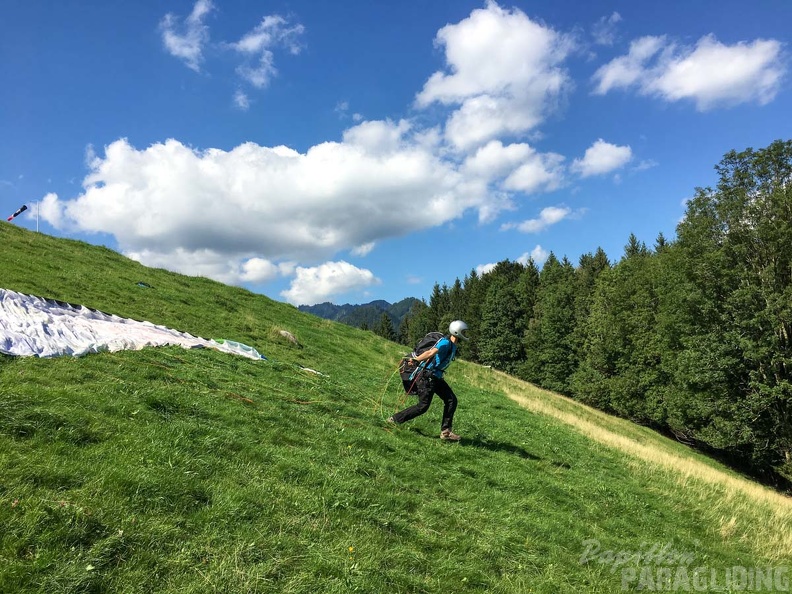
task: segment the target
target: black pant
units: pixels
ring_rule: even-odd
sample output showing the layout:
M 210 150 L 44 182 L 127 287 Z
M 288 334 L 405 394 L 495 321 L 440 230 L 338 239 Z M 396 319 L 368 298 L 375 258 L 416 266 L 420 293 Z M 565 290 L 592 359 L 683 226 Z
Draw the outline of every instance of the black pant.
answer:
M 457 405 L 457 398 L 450 386 L 442 378 L 432 378 L 426 387 L 419 392 L 417 403 L 393 415 L 393 420 L 397 423 L 403 423 L 423 414 L 429 409 L 433 397 L 436 393 L 443 400 L 444 406 L 441 430 L 451 429 L 454 415 Z

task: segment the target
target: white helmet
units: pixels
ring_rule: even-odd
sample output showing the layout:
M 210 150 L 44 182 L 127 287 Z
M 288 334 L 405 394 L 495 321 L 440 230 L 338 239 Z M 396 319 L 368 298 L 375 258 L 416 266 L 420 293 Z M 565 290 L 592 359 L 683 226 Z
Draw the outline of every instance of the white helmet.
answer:
M 468 338 L 464 333 L 469 329 L 466 323 L 460 320 L 456 320 L 450 323 L 449 329 L 449 333 L 453 336 L 455 336 L 464 340 L 467 340 Z

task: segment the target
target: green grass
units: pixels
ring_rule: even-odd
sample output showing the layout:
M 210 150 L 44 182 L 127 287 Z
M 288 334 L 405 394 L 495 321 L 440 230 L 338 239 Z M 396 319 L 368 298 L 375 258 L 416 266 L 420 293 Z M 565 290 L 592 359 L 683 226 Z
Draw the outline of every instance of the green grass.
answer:
M 580 563 L 587 542 L 596 540 L 604 551 L 635 553 L 666 545 L 695 559 L 694 565 L 722 571 L 732 567 L 780 567 L 790 563 L 790 508 L 787 501 L 668 440 L 519 382 L 463 362 L 454 363 L 447 376 L 461 400 L 454 429 L 465 437 L 459 445 L 439 441 L 440 403 L 406 426 L 393 428 L 382 421 L 405 401 L 393 372 L 403 348 L 361 331 L 302 314 L 292 307 L 237 288 L 140 266 L 106 249 L 39 235 L 3 223 L 0 227 L 0 256 L 6 264 L 0 287 L 81 304 L 207 337 L 233 339 L 253 346 L 271 360 L 258 362 L 213 351 L 169 348 L 46 360 L 0 357 L 0 592 L 229 592 L 622 592 L 621 574 L 604 556 Z M 288 329 L 302 343 L 299 349 L 277 334 Z M 624 446 L 634 442 L 658 453 L 655 457 Z M 679 469 L 664 463 L 669 454 L 680 460 Z

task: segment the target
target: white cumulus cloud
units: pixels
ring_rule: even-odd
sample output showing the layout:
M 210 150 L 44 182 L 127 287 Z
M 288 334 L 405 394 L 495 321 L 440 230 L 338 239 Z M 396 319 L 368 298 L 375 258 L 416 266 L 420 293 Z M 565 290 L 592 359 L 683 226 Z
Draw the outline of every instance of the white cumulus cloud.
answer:
M 42 219 L 47 221 L 55 227 L 60 228 L 64 225 L 63 218 L 63 210 L 60 203 L 59 203 L 57 194 L 53 193 L 49 193 L 41 199 L 39 206 L 39 214 Z
M 355 247 L 350 251 L 353 255 L 362 257 L 368 255 L 374 248 L 376 244 L 375 242 L 370 242 L 356 247 Z
M 496 180 L 501 181 L 502 188 L 508 191 L 530 193 L 555 190 L 563 184 L 563 156 L 553 153 L 541 153 L 526 143 L 516 143 L 505 146 L 498 140 L 493 140 L 479 148 L 464 160 L 462 170 L 466 175 L 489 183 Z
M 630 146 L 620 146 L 609 143 L 599 138 L 593 145 L 586 150 L 583 158 L 574 160 L 572 166 L 572 170 L 578 173 L 584 178 L 589 176 L 606 174 L 622 167 L 632 160 L 633 156 L 632 151 Z
M 647 61 L 660 51 L 667 43 L 666 38 L 662 36 L 646 36 L 631 42 L 629 51 L 627 55 L 616 58 L 596 71 L 593 78 L 597 85 L 595 94 L 604 94 L 612 89 L 629 87 L 650 76 L 646 66 Z
M 571 85 L 570 77 L 562 65 L 574 45 L 571 38 L 533 21 L 518 9 L 507 10 L 490 0 L 484 8 L 475 10 L 462 22 L 447 25 L 438 31 L 435 42 L 437 46 L 444 48 L 448 70 L 434 72 L 416 98 L 416 104 L 422 108 L 436 102 L 448 106 L 458 106 L 445 126 L 446 139 L 458 149 L 468 150 L 499 136 L 522 134 L 537 126 L 555 106 L 558 100 Z
M 557 189 L 563 184 L 563 165 L 564 157 L 555 153 L 540 153 L 533 151 L 518 168 L 513 171 L 504 181 L 504 187 L 508 190 L 519 191 L 527 193 L 532 193 L 540 191 L 552 191 Z
M 524 221 L 521 223 L 509 223 L 502 226 L 503 230 L 514 228 L 524 233 L 538 233 L 549 227 L 558 223 L 573 214 L 572 209 L 567 207 L 550 206 L 543 209 L 537 218 Z
M 266 259 L 255 257 L 242 262 L 239 276 L 241 281 L 255 283 L 262 283 L 270 281 L 280 276 L 290 276 L 295 268 L 294 264 L 290 262 L 283 262 L 276 264 Z
M 160 27 L 163 42 L 167 51 L 172 55 L 184 61 L 187 66 L 197 72 L 200 71 L 200 65 L 203 60 L 203 49 L 209 39 L 208 27 L 203 23 L 204 19 L 214 7 L 210 0 L 197 0 L 190 15 L 181 23 L 180 18 L 169 12 L 160 23 Z
M 302 48 L 299 42 L 301 36 L 304 32 L 304 26 L 299 23 L 292 25 L 284 18 L 278 15 L 270 15 L 264 17 L 260 23 L 254 29 L 243 36 L 238 42 L 231 44 L 232 48 L 248 58 L 247 62 L 237 68 L 237 73 L 256 88 L 265 88 L 277 73 L 274 61 L 273 48 L 284 48 L 293 54 L 298 54 Z
M 352 291 L 360 290 L 380 283 L 381 281 L 369 270 L 358 268 L 344 261 L 337 262 L 327 262 L 316 267 L 296 267 L 296 276 L 289 289 L 281 292 L 281 296 L 294 305 L 311 305 L 329 300 L 332 296 Z
M 465 170 L 472 174 L 488 178 L 498 177 L 508 174 L 518 167 L 536 152 L 527 144 L 517 143 L 506 146 L 499 140 L 493 140 L 485 145 L 478 148 L 474 153 L 467 157 L 464 163 Z
M 489 192 L 486 185 L 459 172 L 460 165 L 442 159 L 410 134 L 409 126 L 403 123 L 367 122 L 346 132 L 343 142 L 325 142 L 300 153 L 286 147 L 266 147 L 247 142 L 228 151 L 218 149 L 196 150 L 173 139 L 138 150 L 123 138 L 105 147 L 104 154 L 93 159 L 80 196 L 62 201 L 52 194 L 43 201 L 42 216 L 56 227 L 114 235 L 121 250 L 146 264 L 207 276 L 226 282 L 242 282 L 253 274 L 243 270 L 242 263 L 256 257 L 275 264 L 286 261 L 305 262 L 331 257 L 341 251 L 354 249 L 361 256 L 378 241 L 437 226 L 461 216 L 468 209 L 490 212 L 501 207 L 501 198 Z
M 517 261 L 526 266 L 531 259 L 535 263 L 537 267 L 541 267 L 546 261 L 549 256 L 549 252 L 543 248 L 538 243 L 531 252 L 524 253 Z
M 613 45 L 616 35 L 616 26 L 622 19 L 621 15 L 617 12 L 613 12 L 609 17 L 603 17 L 597 21 L 593 28 L 592 33 L 595 43 L 599 45 L 609 46 Z
M 490 272 L 494 269 L 497 263 L 490 263 L 486 264 L 477 265 L 475 269 L 478 275 L 481 276 Z
M 236 107 L 243 111 L 247 111 L 250 106 L 250 100 L 247 94 L 241 90 L 237 90 L 234 96 L 233 100 Z
M 687 99 L 693 101 L 700 112 L 720 106 L 729 106 L 750 102 L 766 104 L 775 98 L 786 70 L 781 54 L 782 46 L 780 41 L 760 39 L 728 45 L 721 43 L 712 35 L 703 36 L 693 47 L 675 44 L 664 37 L 648 36 L 632 41 L 628 54 L 615 59 L 598 69 L 594 75 L 595 93 L 604 94 L 614 89 L 636 87 L 641 94 L 659 97 L 670 102 Z
M 532 260 L 537 267 L 541 267 L 549 256 L 549 252 L 543 249 L 542 246 L 537 244 L 534 249 L 521 255 L 516 261 L 517 262 L 525 266 Z M 476 273 L 480 276 L 489 273 L 497 266 L 497 263 L 489 263 L 475 266 Z

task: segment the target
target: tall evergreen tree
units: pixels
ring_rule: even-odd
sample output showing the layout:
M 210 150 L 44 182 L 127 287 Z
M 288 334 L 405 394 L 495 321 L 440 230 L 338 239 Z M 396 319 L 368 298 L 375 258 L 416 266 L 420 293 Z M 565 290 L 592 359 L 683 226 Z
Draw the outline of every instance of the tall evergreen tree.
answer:
M 645 244 L 637 239 L 637 238 L 634 234 L 630 234 L 627 245 L 625 247 L 625 252 L 624 257 L 628 258 L 636 256 L 645 255 L 649 252 Z
M 383 312 L 376 330 L 376 334 L 388 340 L 396 342 L 397 337 L 396 332 L 395 332 L 391 318 L 386 312 Z
M 523 267 L 516 284 L 515 293 L 518 300 L 519 310 L 521 318 L 520 326 L 523 332 L 529 327 L 534 316 L 534 310 L 540 286 L 540 272 L 533 260 L 529 260 Z
M 398 343 L 406 346 L 410 345 L 410 328 L 409 330 L 410 322 L 409 315 L 405 315 L 405 316 L 399 326 L 397 334 L 397 341 Z
M 513 286 L 517 285 L 524 268 L 523 265 L 517 262 L 506 259 L 497 263 L 492 270 L 488 273 L 492 279 L 500 279 L 507 284 Z
M 609 271 L 600 275 L 587 326 L 587 333 L 580 368 L 573 381 L 575 393 L 580 399 L 638 422 L 664 426 L 666 414 L 664 396 L 668 381 L 663 372 L 662 359 L 665 354 L 657 334 L 658 298 L 656 257 L 632 234 L 625 248 L 624 257 Z
M 575 368 L 576 370 L 585 356 L 584 350 L 589 330 L 589 318 L 597 281 L 601 273 L 610 268 L 610 263 L 604 251 L 600 246 L 593 255 L 589 253 L 582 255 L 579 261 L 579 265 L 575 271 L 575 291 L 574 295 L 575 309 L 575 323 L 571 343 L 574 355 Z
M 487 275 L 480 277 L 474 268 L 465 279 L 463 285 L 463 292 L 465 301 L 463 319 L 469 326 L 468 335 L 469 339 L 460 355 L 469 361 L 480 362 L 479 350 L 480 344 L 480 331 L 483 306 L 486 298 L 486 289 L 489 281 L 484 279 Z
M 659 253 L 665 250 L 669 245 L 663 233 L 661 231 L 656 238 L 655 245 L 654 249 L 655 253 Z
M 408 323 L 407 345 L 414 346 L 424 336 L 429 332 L 435 331 L 436 327 L 431 310 L 424 300 L 416 302 L 411 309 L 407 317 Z
M 448 287 L 444 284 L 442 287 L 437 283 L 435 283 L 431 297 L 430 296 L 429 306 L 432 313 L 432 319 L 435 330 L 439 330 L 443 317 L 450 313 L 450 300 Z
M 566 257 L 560 262 L 552 252 L 541 269 L 539 290 L 534 311 L 534 316 L 525 334 L 525 362 L 521 369 L 521 374 L 527 379 L 545 388 L 565 394 L 570 393 L 569 381 L 575 367 L 572 339 L 575 321 L 574 316 L 574 268 Z
M 578 356 L 578 365 L 570 381 L 570 386 L 574 397 L 585 403 L 605 411 L 614 412 L 611 403 L 611 380 L 617 373 L 620 353 L 619 344 L 619 333 L 611 321 L 615 315 L 611 308 L 612 296 L 615 292 L 618 281 L 616 272 L 612 269 L 606 269 L 598 276 L 589 308 L 589 313 L 582 330 L 582 343 Z M 576 338 L 580 338 L 581 328 L 576 331 Z
M 523 357 L 522 330 L 519 325 L 520 319 L 518 301 L 515 294 L 515 287 L 509 284 L 506 277 L 496 279 L 490 284 L 482 311 L 481 327 L 478 350 L 481 363 L 492 366 L 508 373 L 515 373 L 519 364 Z
M 449 312 L 452 319 L 463 319 L 465 312 L 465 300 L 464 293 L 461 281 L 457 278 L 449 290 L 448 296 L 449 302 Z

